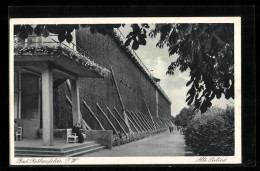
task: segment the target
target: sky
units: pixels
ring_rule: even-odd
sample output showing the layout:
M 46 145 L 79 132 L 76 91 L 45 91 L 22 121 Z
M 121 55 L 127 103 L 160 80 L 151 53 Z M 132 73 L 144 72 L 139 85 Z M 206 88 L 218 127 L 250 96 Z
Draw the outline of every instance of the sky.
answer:
M 147 43 L 145 46 L 141 46 L 135 51 L 138 55 L 142 61 L 151 72 L 153 76 L 160 79 L 160 85 L 161 87 L 172 102 L 171 109 L 171 115 L 176 116 L 184 107 L 188 107 L 185 101 L 186 99 L 186 95 L 189 89 L 186 85 L 190 78 L 189 74 L 190 74 L 188 70 L 184 72 L 182 72 L 178 69 L 175 70 L 174 75 L 166 75 L 167 69 L 170 64 L 177 59 L 178 56 L 176 55 L 169 56 L 167 47 L 161 49 L 158 47 L 156 47 L 156 43 L 157 43 L 159 39 L 159 35 L 155 38 L 150 38 L 147 33 Z M 225 109 L 227 105 L 234 105 L 234 99 L 226 100 L 222 95 L 222 99 L 215 99 L 212 101 L 212 105 Z M 133 29 L 129 25 L 125 25 L 125 27 L 120 27 L 121 32 L 126 36 Z M 154 28 L 154 25 L 150 25 L 150 29 Z M 149 33 L 149 30 L 146 31 Z

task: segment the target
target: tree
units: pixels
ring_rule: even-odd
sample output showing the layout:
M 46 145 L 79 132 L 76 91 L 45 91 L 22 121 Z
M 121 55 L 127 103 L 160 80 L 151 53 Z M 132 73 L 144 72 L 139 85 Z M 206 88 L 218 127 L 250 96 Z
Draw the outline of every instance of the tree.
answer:
M 190 148 L 196 155 L 209 156 L 229 156 L 234 155 L 234 108 L 230 107 L 227 107 L 226 110 L 215 107 L 210 107 L 203 115 L 199 114 L 192 119 L 187 126 L 187 129 L 185 133 L 185 142 L 188 148 Z
M 50 33 L 59 35 L 58 36 L 58 40 L 62 43 L 65 39 L 69 44 L 71 42 L 73 38 L 71 34 L 74 30 L 78 30 L 81 26 L 82 28 L 89 27 L 92 34 L 99 33 L 106 35 L 112 32 L 114 28 L 119 28 L 122 24 L 73 24 L 53 24 L 49 25 L 45 24 L 46 25 L 34 25 L 36 26 L 30 25 L 15 25 L 14 28 L 14 35 L 18 35 L 20 38 L 24 40 L 28 38 L 28 35 L 30 35 L 34 33 L 38 36 L 48 37 Z
M 188 92 L 186 101 L 188 105 L 192 104 L 196 107 L 193 110 L 200 109 L 203 114 L 212 104 L 211 102 L 215 97 L 219 99 L 223 94 L 226 99 L 234 98 L 234 25 L 229 23 L 213 24 L 203 23 L 185 24 L 172 23 L 168 24 L 156 24 L 149 34 L 149 38 L 153 38 L 159 35 L 161 36 L 156 46 L 160 48 L 168 47 L 169 55 L 177 54 L 178 56 L 177 60 L 172 62 L 169 66 L 166 74 L 174 75 L 174 70 L 178 68 L 183 72 L 189 69 L 190 73 L 190 79 L 185 86 L 191 86 Z M 61 24 L 63 25 L 38 25 L 34 28 L 29 25 L 15 25 L 14 34 L 19 35 L 20 38 L 25 39 L 33 32 L 38 35 L 48 36 L 51 33 L 58 34 L 58 39 L 62 42 L 66 39 L 67 43 L 72 41 L 71 31 L 79 29 L 79 27 L 90 27 L 91 34 L 99 33 L 106 35 L 112 32 L 114 28 L 118 28 L 125 25 L 123 24 L 95 24 L 67 25 Z M 146 45 L 147 33 L 146 29 L 150 27 L 148 24 L 132 24 L 131 26 L 133 31 L 129 32 L 125 45 L 130 46 L 136 51 L 140 45 Z
M 194 107 L 189 106 L 191 107 L 187 108 L 185 106 L 175 118 L 175 125 L 179 126 L 186 127 L 189 122 L 193 119 L 196 113 L 194 110 Z
M 188 92 L 186 101 L 188 105 L 194 104 L 195 108 L 193 109 L 200 109 L 203 114 L 212 104 L 211 102 L 215 97 L 219 99 L 223 93 L 226 99 L 234 98 L 234 25 L 226 23 L 222 24 L 200 24 L 156 24 L 154 29 L 148 35 L 153 38 L 160 34 L 160 38 L 156 46 L 163 49 L 166 45 L 170 56 L 177 53 L 178 57 L 177 60 L 172 62 L 168 68 L 167 74 L 174 75 L 174 70 L 179 67 L 179 69 L 183 72 L 189 69 L 190 71 L 190 79 L 185 86 L 191 86 Z M 124 43 L 128 46 L 132 41 L 132 49 L 138 49 L 139 45 L 146 45 L 146 28 L 150 28 L 148 24 L 141 24 L 141 26 L 132 23 L 131 27 L 134 30 L 127 35 L 128 40 Z

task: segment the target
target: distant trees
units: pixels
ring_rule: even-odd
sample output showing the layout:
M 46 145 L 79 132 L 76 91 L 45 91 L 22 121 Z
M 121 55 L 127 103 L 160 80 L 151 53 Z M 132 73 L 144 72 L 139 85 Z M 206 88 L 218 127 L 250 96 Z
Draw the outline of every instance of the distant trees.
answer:
M 174 122 L 176 126 L 186 127 L 188 123 L 192 120 L 196 113 L 194 110 L 194 107 L 190 106 L 189 108 L 185 107 L 180 111 L 180 112 L 175 118 Z

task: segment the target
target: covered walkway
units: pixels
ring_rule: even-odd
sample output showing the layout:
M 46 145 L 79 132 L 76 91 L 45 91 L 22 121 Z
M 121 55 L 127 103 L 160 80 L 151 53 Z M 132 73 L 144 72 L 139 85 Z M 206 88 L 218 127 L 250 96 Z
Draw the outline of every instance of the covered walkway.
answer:
M 115 147 L 114 146 L 112 150 L 107 149 L 92 153 L 81 156 L 79 157 L 127 157 L 148 156 L 183 156 L 190 155 L 190 152 L 189 152 L 185 150 L 186 148 L 185 144 L 184 135 L 180 135 L 180 133 L 176 131 L 172 132 L 167 132 L 151 137 L 141 140 L 120 146 Z

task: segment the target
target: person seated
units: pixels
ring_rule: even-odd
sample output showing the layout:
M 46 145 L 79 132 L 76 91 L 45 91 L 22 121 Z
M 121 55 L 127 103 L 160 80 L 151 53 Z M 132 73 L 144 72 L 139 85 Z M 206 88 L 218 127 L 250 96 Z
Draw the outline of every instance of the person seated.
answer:
M 78 143 L 83 143 L 84 142 L 84 138 L 82 133 L 81 130 L 81 124 L 79 123 L 77 124 L 75 124 L 72 129 L 72 133 L 73 133 L 77 134 L 75 135 L 78 136 Z
M 86 133 L 87 129 L 83 121 L 81 121 L 81 127 L 82 133 Z

